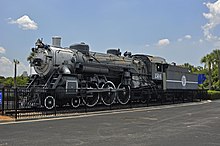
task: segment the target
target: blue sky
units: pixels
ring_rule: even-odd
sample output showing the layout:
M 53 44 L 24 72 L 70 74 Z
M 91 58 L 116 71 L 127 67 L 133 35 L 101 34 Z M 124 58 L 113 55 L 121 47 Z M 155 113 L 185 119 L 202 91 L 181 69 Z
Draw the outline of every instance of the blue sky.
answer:
M 105 52 L 107 48 L 120 48 L 123 52 L 127 50 L 133 53 L 141 53 L 164 57 L 169 62 L 174 62 L 181 64 L 188 62 L 196 66 L 200 65 L 200 58 L 215 49 L 220 48 L 220 26 L 220 0 L 156 0 L 65 0 L 21 0 L 17 1 L 11 0 L 1 0 L 0 11 L 0 67 L 0 75 L 9 76 L 13 76 L 13 68 L 12 60 L 17 58 L 20 62 L 19 69 L 19 74 L 28 69 L 28 63 L 26 59 L 30 52 L 30 48 L 34 46 L 35 41 L 39 38 L 43 38 L 47 44 L 51 44 L 51 36 L 62 36 L 62 46 L 65 47 L 77 42 L 85 42 L 89 44 L 92 51 Z

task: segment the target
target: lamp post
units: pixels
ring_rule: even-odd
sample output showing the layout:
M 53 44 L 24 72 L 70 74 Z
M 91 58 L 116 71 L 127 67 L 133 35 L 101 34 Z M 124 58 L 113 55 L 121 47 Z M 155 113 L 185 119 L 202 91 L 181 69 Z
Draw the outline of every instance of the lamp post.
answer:
M 17 74 L 17 64 L 19 64 L 19 61 L 16 59 L 14 59 L 14 87 L 17 88 L 17 82 L 16 78 Z
M 15 105 L 14 109 L 15 107 L 15 118 L 17 121 L 17 109 L 18 105 L 17 92 L 17 82 L 16 78 L 17 72 L 17 64 L 19 64 L 19 61 L 15 59 L 14 60 L 14 66 L 15 64 L 14 69 L 14 88 L 15 88 L 14 92 L 15 90 L 14 94 L 15 98 L 15 102 L 14 107 Z

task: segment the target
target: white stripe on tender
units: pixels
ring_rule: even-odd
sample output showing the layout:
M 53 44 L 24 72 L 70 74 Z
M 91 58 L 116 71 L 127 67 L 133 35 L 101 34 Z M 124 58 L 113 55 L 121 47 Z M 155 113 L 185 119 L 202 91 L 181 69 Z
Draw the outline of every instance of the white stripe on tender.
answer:
M 166 82 L 181 83 L 182 83 L 182 81 L 176 80 L 166 80 Z M 191 84 L 198 84 L 198 82 L 186 81 L 186 83 Z
M 193 84 L 198 84 L 198 82 L 187 81 L 186 83 Z

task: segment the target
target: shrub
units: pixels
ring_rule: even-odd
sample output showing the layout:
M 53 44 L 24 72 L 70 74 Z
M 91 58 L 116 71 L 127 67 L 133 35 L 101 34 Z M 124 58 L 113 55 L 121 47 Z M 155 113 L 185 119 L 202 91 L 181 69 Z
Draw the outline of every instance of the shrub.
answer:
M 218 99 L 220 99 L 220 91 L 209 90 L 208 92 L 209 98 L 209 99 L 213 100 Z

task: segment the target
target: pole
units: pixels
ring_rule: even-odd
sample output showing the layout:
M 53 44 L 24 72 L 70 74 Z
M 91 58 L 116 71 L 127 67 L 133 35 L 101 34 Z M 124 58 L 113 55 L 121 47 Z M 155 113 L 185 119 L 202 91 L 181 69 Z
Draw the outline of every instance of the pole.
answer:
M 17 82 L 16 78 L 17 74 L 17 64 L 19 64 L 19 61 L 15 59 L 14 60 L 14 66 L 15 64 L 14 69 L 14 87 L 17 88 Z
M 2 89 L 2 115 L 4 115 L 4 96 L 5 92 L 4 91 L 4 86 Z
M 15 101 L 15 120 L 17 120 L 17 89 L 16 87 L 14 91 Z
M 15 65 L 14 68 L 14 89 L 15 93 L 14 91 L 15 103 L 15 120 L 17 120 L 17 108 L 18 104 L 17 101 L 18 103 L 17 94 L 17 82 L 16 78 L 17 74 L 17 64 L 19 64 L 19 61 L 15 59 L 14 60 Z

